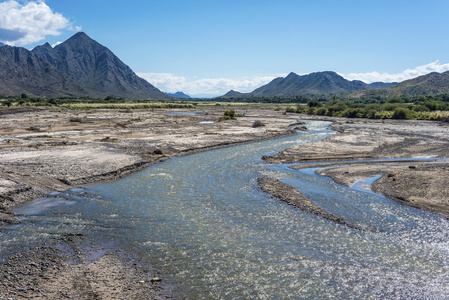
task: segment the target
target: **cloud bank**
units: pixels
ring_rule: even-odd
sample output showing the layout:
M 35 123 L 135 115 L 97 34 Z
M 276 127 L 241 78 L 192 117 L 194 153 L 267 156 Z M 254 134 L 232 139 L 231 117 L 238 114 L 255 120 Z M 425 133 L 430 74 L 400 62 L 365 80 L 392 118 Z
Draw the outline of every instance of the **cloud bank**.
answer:
M 432 72 L 436 72 L 441 73 L 449 70 L 449 63 L 445 64 L 441 64 L 437 59 L 437 61 L 424 65 L 419 66 L 413 69 L 407 69 L 403 72 L 394 74 L 374 72 L 365 73 L 361 73 L 339 74 L 349 80 L 360 80 L 366 83 L 381 82 L 399 82 L 410 79 L 420 76 L 428 74 Z
M 137 73 L 137 75 L 143 78 L 156 87 L 165 92 L 174 93 L 178 91 L 181 91 L 192 96 L 205 97 L 211 97 L 223 95 L 232 89 L 241 92 L 250 92 L 259 87 L 269 82 L 277 77 L 286 76 L 286 74 L 281 74 L 261 76 L 247 77 L 238 79 L 222 78 L 212 78 L 189 80 L 185 77 L 167 73 Z
M 71 29 L 71 25 L 69 20 L 59 13 L 55 13 L 47 6 L 43 0 L 31 2 L 27 2 L 21 5 L 18 1 L 10 0 L 0 3 L 0 41 L 11 46 L 22 46 L 43 40 L 48 35 L 59 35 L 62 29 Z

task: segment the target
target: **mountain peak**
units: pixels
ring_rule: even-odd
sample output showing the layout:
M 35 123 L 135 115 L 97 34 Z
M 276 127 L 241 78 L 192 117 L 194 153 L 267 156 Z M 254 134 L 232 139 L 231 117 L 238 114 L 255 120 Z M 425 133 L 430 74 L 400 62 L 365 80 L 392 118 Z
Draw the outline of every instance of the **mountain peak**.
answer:
M 75 34 L 70 38 L 69 37 L 69 41 L 71 39 L 92 39 L 84 32 L 79 32 Z
M 78 32 L 67 40 L 53 48 L 47 43 L 41 46 L 35 47 L 31 52 L 38 57 L 48 63 L 59 72 L 66 75 L 77 84 L 83 88 L 83 94 L 80 94 L 79 89 L 73 93 L 82 96 L 88 95 L 94 97 L 105 97 L 109 95 L 129 99 L 143 100 L 148 99 L 172 99 L 146 81 L 139 77 L 111 51 L 106 47 L 91 38 L 84 32 Z
M 291 72 L 285 77 L 287 78 L 298 77 L 299 75 L 293 72 Z
M 180 91 L 179 91 L 175 93 L 170 93 L 166 92 L 165 94 L 172 97 L 177 98 L 191 98 L 190 96 Z
M 96 44 L 96 45 L 104 47 L 100 44 L 94 40 L 89 37 L 86 33 L 82 32 L 79 32 L 74 35 L 64 42 L 55 47 L 55 49 L 58 48 L 66 47 L 73 48 L 82 48 L 87 46 L 88 45 Z

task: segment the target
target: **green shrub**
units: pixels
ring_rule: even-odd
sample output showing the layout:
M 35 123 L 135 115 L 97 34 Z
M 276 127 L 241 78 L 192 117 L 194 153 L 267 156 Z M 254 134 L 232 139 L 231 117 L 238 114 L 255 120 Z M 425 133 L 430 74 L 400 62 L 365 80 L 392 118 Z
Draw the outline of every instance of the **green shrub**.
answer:
M 408 115 L 409 110 L 404 108 L 399 107 L 395 109 L 391 118 L 394 119 L 406 119 L 408 118 L 407 114 Z
M 232 120 L 236 120 L 237 115 L 238 116 L 235 111 L 236 110 L 230 109 L 229 110 L 225 110 L 223 117 L 220 117 L 219 120 L 220 121 Z
M 317 115 L 324 115 L 322 116 L 326 115 L 328 110 L 324 107 L 321 107 L 319 108 L 315 111 L 316 116 Z

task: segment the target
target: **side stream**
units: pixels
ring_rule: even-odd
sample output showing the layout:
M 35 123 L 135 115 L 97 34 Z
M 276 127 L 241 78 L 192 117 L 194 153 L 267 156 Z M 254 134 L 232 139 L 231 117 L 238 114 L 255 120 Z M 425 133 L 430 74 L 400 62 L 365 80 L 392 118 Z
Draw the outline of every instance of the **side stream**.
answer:
M 116 181 L 73 190 L 43 200 L 50 209 L 42 210 L 32 203 L 17 210 L 28 218 L 25 224 L 17 228 L 0 232 L 0 246 L 2 251 L 65 232 L 80 232 L 101 240 L 113 240 L 129 251 L 134 251 L 181 286 L 189 299 L 263 299 L 334 298 L 347 299 L 374 298 L 443 298 L 449 295 L 448 221 L 440 217 L 403 206 L 378 195 L 337 185 L 328 178 L 316 175 L 313 169 L 293 170 L 263 163 L 261 157 L 295 145 L 317 141 L 333 134 L 329 127 L 330 123 L 321 121 L 307 121 L 308 132 L 299 132 L 297 136 L 215 150 L 171 159 Z M 328 211 L 366 229 L 361 231 L 348 228 L 291 207 L 262 193 L 257 187 L 256 178 L 262 175 L 272 176 L 293 185 Z

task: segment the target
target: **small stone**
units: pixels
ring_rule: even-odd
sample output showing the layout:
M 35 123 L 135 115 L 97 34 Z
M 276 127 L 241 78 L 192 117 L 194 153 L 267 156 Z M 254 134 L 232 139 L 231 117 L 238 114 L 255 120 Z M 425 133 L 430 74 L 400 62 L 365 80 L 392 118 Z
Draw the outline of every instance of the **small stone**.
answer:
M 162 280 L 158 277 L 155 277 L 150 280 L 153 282 L 158 282 Z

